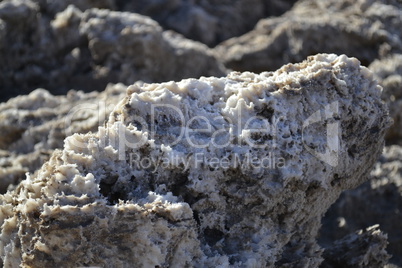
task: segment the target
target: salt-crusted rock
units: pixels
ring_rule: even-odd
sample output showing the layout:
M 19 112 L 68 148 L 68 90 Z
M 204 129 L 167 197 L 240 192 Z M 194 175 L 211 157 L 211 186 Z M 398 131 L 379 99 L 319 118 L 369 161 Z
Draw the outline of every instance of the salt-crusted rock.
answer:
M 40 12 L 46 7 L 52 8 L 51 1 L 47 5 L 35 3 L 29 0 L 10 0 L 0 2 L 0 63 L 0 89 L 2 93 L 0 101 L 19 94 L 27 93 L 39 87 L 45 88 L 55 94 L 65 94 L 70 88 L 86 91 L 103 90 L 109 82 L 131 84 L 139 80 L 150 82 L 157 82 L 209 75 L 220 76 L 226 74 L 223 65 L 217 61 L 210 50 L 204 45 L 169 32 L 164 32 L 158 23 L 147 17 L 136 14 L 96 9 L 89 9 L 83 12 L 72 5 L 54 16 Z
M 370 0 L 331 0 L 327 1 L 315 0 L 301 0 L 295 4 L 292 10 L 277 18 L 262 19 L 257 25 L 254 30 L 241 36 L 226 41 L 217 47 L 217 53 L 228 68 L 239 71 L 254 71 L 258 72 L 274 70 L 280 66 L 289 62 L 297 62 L 312 54 L 320 52 L 344 54 L 358 58 L 367 67 L 374 59 L 392 52 L 402 52 L 402 5 L 401 1 L 385 0 L 374 1 Z
M 108 85 L 105 91 L 101 93 L 95 92 L 87 93 L 71 91 L 65 96 L 54 96 L 45 90 L 39 88 L 26 96 L 21 96 L 11 99 L 7 102 L 0 104 L 0 127 L 1 131 L 0 140 L 0 193 L 4 193 L 10 184 L 15 185 L 24 178 L 26 172 L 34 172 L 42 166 L 44 162 L 48 160 L 54 149 L 63 147 L 63 142 L 65 137 L 75 133 L 86 133 L 90 131 L 97 131 L 98 125 L 103 125 L 112 109 L 125 94 L 126 87 L 122 84 Z
M 320 247 L 315 243 L 321 217 L 342 191 L 362 184 L 381 151 L 386 129 L 390 124 L 386 109 L 380 98 L 380 90 L 368 69 L 361 67 L 358 60 L 341 56 L 321 54 L 295 65 L 286 65 L 274 73 L 232 73 L 222 79 L 213 77 L 129 87 L 125 98 L 115 107 L 106 126 L 100 128 L 96 134 L 76 134 L 66 138 L 63 151 L 56 151 L 51 158 L 34 176 L 30 176 L 13 191 L 1 196 L 1 219 L 0 253 L 6 267 L 26 266 L 41 267 L 63 266 L 140 267 L 259 267 L 288 266 L 318 267 L 322 260 Z
M 376 60 L 368 67 L 373 72 L 379 83 L 383 88 L 382 98 L 386 101 L 389 108 L 391 117 L 393 118 L 394 122 L 393 126 L 389 129 L 386 138 L 388 143 L 398 143 L 402 145 L 402 54 L 393 54 L 392 56 L 385 58 L 381 60 Z
M 359 229 L 364 229 L 374 224 L 379 224 L 382 231 L 388 234 L 388 238 L 389 244 L 386 250 L 392 255 L 391 262 L 402 267 L 402 228 L 401 230 L 402 217 L 401 213 L 402 207 L 402 147 L 394 145 L 386 148 L 383 154 L 375 165 L 375 169 L 371 173 L 372 177 L 370 180 L 354 190 L 344 192 L 336 203 L 330 209 L 324 219 L 321 234 L 321 243 L 325 246 L 335 240 L 340 238 L 346 234 L 353 232 Z M 334 226 L 335 219 L 338 219 L 338 225 Z
M 174 30 L 184 35 L 188 38 L 200 41 L 205 44 L 212 46 L 226 39 L 243 34 L 252 29 L 259 19 L 271 16 L 278 16 L 291 8 L 291 6 L 297 1 L 293 0 L 251 0 L 226 1 L 218 0 L 205 0 L 183 1 L 173 0 L 167 1 L 151 0 L 138 0 L 136 1 L 121 1 L 117 3 L 119 9 L 131 11 L 150 16 L 166 28 Z
M 325 250 L 323 256 L 325 259 L 321 266 L 322 268 L 347 267 L 354 268 L 358 267 L 365 268 L 372 268 L 385 267 L 388 263 L 388 261 L 391 256 L 387 253 L 385 249 L 387 246 L 387 235 L 383 233 L 378 229 L 378 225 L 369 227 L 365 230 L 360 230 L 353 234 L 351 234 L 339 240 L 335 241 L 333 245 Z

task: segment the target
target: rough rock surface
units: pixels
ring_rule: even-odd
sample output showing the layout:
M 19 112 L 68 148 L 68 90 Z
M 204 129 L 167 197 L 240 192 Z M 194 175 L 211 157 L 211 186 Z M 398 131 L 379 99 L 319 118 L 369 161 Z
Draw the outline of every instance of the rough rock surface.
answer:
M 131 84 L 139 80 L 150 82 L 159 82 L 208 75 L 220 76 L 225 75 L 225 70 L 204 44 L 189 40 L 171 32 L 164 32 L 158 23 L 147 17 L 138 14 L 96 9 L 89 9 L 83 12 L 72 5 L 52 17 L 44 11 L 42 16 L 40 3 L 36 3 L 29 0 L 0 1 L 0 63 L 0 81 L 1 101 L 18 94 L 27 93 L 39 87 L 45 88 L 54 94 L 64 94 L 71 89 L 86 91 L 103 90 L 109 82 Z M 52 5 L 43 5 L 52 11 Z M 56 5 L 56 1 L 49 1 Z
M 75 133 L 85 133 L 91 131 L 97 131 L 98 125 L 103 125 L 112 109 L 125 94 L 126 86 L 120 84 L 110 85 L 101 93 L 95 92 L 87 93 L 71 91 L 65 96 L 54 96 L 45 90 L 38 89 L 25 96 L 20 96 L 0 104 L 0 127 L 1 131 L 0 140 L 0 193 L 4 193 L 8 187 L 15 185 L 23 179 L 26 172 L 35 172 L 48 160 L 54 149 L 63 147 L 64 138 Z
M 317 0 L 306 0 L 297 2 L 292 9 L 281 17 L 262 19 L 257 25 L 254 30 L 242 36 L 233 38 L 224 42 L 216 48 L 217 53 L 228 68 L 239 71 L 253 71 L 257 72 L 274 70 L 286 63 L 299 61 L 310 55 L 323 52 L 330 53 L 345 54 L 356 57 L 367 67 L 375 59 L 393 52 L 402 52 L 402 2 L 392 0 L 380 0 L 376 1 L 368 0 L 331 0 L 327 1 Z
M 380 90 L 368 69 L 361 67 L 358 60 L 340 56 L 321 54 L 295 65 L 289 64 L 273 73 L 232 73 L 223 78 L 204 78 L 128 87 L 127 96 L 114 108 L 107 125 L 94 134 L 75 134 L 66 138 L 63 151 L 57 150 L 36 174 L 27 177 L 16 189 L 1 196 L 1 219 L 0 254 L 6 267 L 28 266 L 39 267 L 65 267 L 88 266 L 130 267 L 133 263 L 143 267 L 193 266 L 212 267 L 243 267 L 292 266 L 318 267 L 322 260 L 320 247 L 315 243 L 322 216 L 343 190 L 355 187 L 365 180 L 371 167 L 381 152 L 386 129 L 390 124 L 386 109 L 380 98 Z
M 354 234 L 350 234 L 334 243 L 330 248 L 325 249 L 323 256 L 324 258 L 324 262 L 320 267 L 324 268 L 341 267 L 345 267 L 355 268 L 359 267 L 364 268 L 373 268 L 384 267 L 391 256 L 387 254 L 385 249 L 387 246 L 387 235 L 383 233 L 378 229 L 379 225 L 375 225 L 364 230 L 360 230 Z
M 325 246 L 328 242 L 333 241 L 359 229 L 363 229 L 374 224 L 379 224 L 382 231 L 388 234 L 388 239 L 389 243 L 387 250 L 392 256 L 391 262 L 402 266 L 402 231 L 401 227 L 402 219 L 402 147 L 394 145 L 386 148 L 384 152 L 376 164 L 374 169 L 371 173 L 372 177 L 370 180 L 354 190 L 344 192 L 336 203 L 329 210 L 323 221 L 323 227 L 321 231 L 321 243 Z M 335 223 L 338 218 L 338 224 Z
M 184 0 L 173 0 L 165 1 L 155 0 L 123 1 L 117 1 L 118 9 L 132 11 L 151 17 L 160 23 L 165 28 L 174 30 L 191 39 L 197 40 L 210 46 L 216 45 L 220 42 L 232 37 L 241 35 L 251 30 L 255 25 L 259 19 L 271 16 L 276 16 L 280 15 L 291 8 L 296 1 L 294 0 L 238 0 L 234 1 L 210 0 L 194 0 L 190 1 Z
M 397 143 L 402 145 L 402 54 L 394 54 L 389 57 L 387 57 L 381 60 L 376 60 L 368 67 L 374 74 L 379 83 L 383 88 L 382 98 L 386 101 L 390 111 L 390 114 L 394 121 L 393 126 L 389 130 L 386 137 L 388 143 L 393 144 Z

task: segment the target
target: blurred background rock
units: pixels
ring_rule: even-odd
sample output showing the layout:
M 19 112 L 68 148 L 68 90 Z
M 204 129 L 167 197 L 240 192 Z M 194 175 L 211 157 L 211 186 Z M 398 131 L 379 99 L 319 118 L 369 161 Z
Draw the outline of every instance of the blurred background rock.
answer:
M 25 177 L 25 172 L 35 172 L 56 148 L 60 148 L 66 135 L 65 117 L 73 107 L 87 103 L 98 105 L 103 102 L 113 105 L 124 95 L 125 86 L 139 81 L 156 82 L 203 76 L 223 76 L 230 70 L 259 72 L 272 71 L 285 64 L 300 61 L 309 56 L 323 51 L 357 57 L 364 65 L 370 68 L 384 89 L 382 97 L 389 106 L 394 122 L 387 135 L 387 147 L 383 156 L 378 162 L 369 180 L 357 189 L 343 193 L 324 218 L 320 241 L 324 248 L 340 248 L 344 236 L 377 224 L 382 231 L 388 234 L 388 251 L 393 255 L 391 263 L 402 267 L 401 228 L 402 193 L 401 189 L 402 143 L 402 2 L 395 0 L 298 0 L 254 0 L 250 1 L 180 0 L 125 1 L 121 0 L 2 0 L 0 6 L 0 102 L 0 135 L 0 189 L 3 193 L 8 187 L 12 188 Z M 96 131 L 100 116 L 88 110 L 72 121 L 68 129 L 78 132 Z M 370 236 L 373 232 L 367 231 L 362 237 Z

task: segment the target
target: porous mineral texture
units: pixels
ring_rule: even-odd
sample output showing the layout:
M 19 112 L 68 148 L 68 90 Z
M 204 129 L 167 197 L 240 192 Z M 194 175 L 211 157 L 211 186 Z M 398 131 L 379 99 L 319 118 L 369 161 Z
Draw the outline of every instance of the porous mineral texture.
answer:
M 374 74 L 379 83 L 383 88 L 382 98 L 385 100 L 389 108 L 391 117 L 392 117 L 394 122 L 393 126 L 389 129 L 387 135 L 386 134 L 387 143 L 392 144 L 399 143 L 397 144 L 402 145 L 402 54 L 394 54 L 390 56 L 380 60 L 376 60 L 368 67 Z
M 186 39 L 178 34 L 163 31 L 158 23 L 147 17 L 133 13 L 112 11 L 105 9 L 88 9 L 84 12 L 72 5 L 52 16 L 53 11 L 47 12 L 46 6 L 51 10 L 57 6 L 56 2 L 50 1 L 46 5 L 27 0 L 0 1 L 0 80 L 1 102 L 12 96 L 27 93 L 39 87 L 45 88 L 54 94 L 64 94 L 71 89 L 87 91 L 103 90 L 109 82 L 131 84 L 139 80 L 150 82 L 159 82 L 208 75 L 221 76 L 226 74 L 223 66 L 206 46 L 200 43 Z M 81 8 L 87 6 L 84 1 Z M 100 7 L 104 5 L 93 3 Z
M 64 150 L 57 150 L 35 175 L 29 175 L 16 189 L 1 196 L 1 217 L 0 254 L 6 267 L 28 266 L 33 267 L 66 267 L 89 266 L 114 267 L 230 267 L 318 267 L 323 259 L 316 238 L 322 216 L 343 190 L 355 187 L 364 181 L 382 149 L 386 130 L 390 123 L 387 111 L 380 97 L 380 90 L 368 69 L 361 67 L 358 59 L 320 53 L 299 64 L 288 64 L 276 71 L 258 74 L 234 72 L 223 78 L 211 77 L 129 87 L 126 94 L 110 115 L 107 125 L 92 134 L 75 134 L 65 139 Z
M 327 1 L 317 0 L 301 0 L 295 4 L 291 10 L 280 17 L 261 19 L 253 30 L 241 36 L 230 39 L 219 45 L 216 49 L 221 59 L 228 68 L 239 71 L 253 71 L 257 72 L 274 70 L 284 64 L 291 62 L 297 62 L 312 54 L 325 52 L 330 53 L 345 54 L 356 57 L 367 67 L 376 58 L 395 52 L 402 53 L 402 2 L 392 0 L 380 0 L 376 1 L 368 0 L 331 0 Z
M 331 247 L 325 249 L 323 256 L 325 260 L 320 267 L 322 268 L 345 267 L 355 268 L 359 267 L 364 268 L 370 268 L 385 267 L 390 256 L 385 249 L 387 246 L 387 235 L 380 231 L 378 225 L 375 225 L 364 230 L 360 230 L 353 234 L 350 234 L 334 243 Z
M 0 104 L 0 127 L 1 131 L 0 140 L 0 193 L 4 193 L 8 187 L 18 184 L 24 178 L 26 172 L 34 173 L 48 160 L 54 149 L 63 147 L 63 141 L 65 137 L 75 133 L 85 133 L 91 131 L 97 131 L 99 125 L 103 125 L 109 114 L 117 103 L 125 95 L 126 87 L 122 84 L 110 85 L 101 93 L 96 92 L 86 93 L 74 91 L 69 91 L 66 96 L 55 96 L 43 89 L 38 89 L 25 96 L 20 96 Z
M 402 266 L 402 230 L 401 226 L 402 220 L 402 147 L 394 145 L 387 147 L 372 171 L 370 180 L 354 190 L 344 192 L 336 203 L 329 210 L 323 221 L 323 227 L 321 231 L 321 243 L 325 246 L 332 241 L 340 238 L 346 234 L 353 232 L 359 229 L 364 229 L 374 224 L 379 224 L 382 231 L 388 234 L 388 238 L 389 244 L 386 250 L 393 256 L 389 262 Z M 338 218 L 338 224 L 335 223 Z
M 119 10 L 126 10 L 149 16 L 156 20 L 165 28 L 174 30 L 182 34 L 188 38 L 196 40 L 208 45 L 213 46 L 226 39 L 244 34 L 253 28 L 259 19 L 271 16 L 276 16 L 280 15 L 291 8 L 296 1 L 294 0 L 241 0 L 234 1 L 210 0 L 195 0 L 191 1 L 181 0 L 168 0 L 170 1 L 148 0 L 126 1 L 117 0 L 116 3 Z

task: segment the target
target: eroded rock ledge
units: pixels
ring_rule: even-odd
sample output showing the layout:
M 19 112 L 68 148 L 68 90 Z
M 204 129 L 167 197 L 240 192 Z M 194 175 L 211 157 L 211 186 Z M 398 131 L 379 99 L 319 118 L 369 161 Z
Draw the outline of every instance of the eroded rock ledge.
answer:
M 78 133 L 96 132 L 99 125 L 103 124 L 115 106 L 125 95 L 126 86 L 122 84 L 111 84 L 101 93 L 95 92 L 87 93 L 71 90 L 64 96 L 55 96 L 43 89 L 38 89 L 27 95 L 14 98 L 5 103 L 0 103 L 0 126 L 1 130 L 0 143 L 0 194 L 5 193 L 7 189 L 15 187 L 21 180 L 25 179 L 25 172 L 34 173 L 49 159 L 55 148 L 62 148 L 64 139 L 71 134 Z
M 128 87 L 127 96 L 114 108 L 107 125 L 94 134 L 75 134 L 66 139 L 63 150 L 57 150 L 34 176 L 30 176 L 13 191 L 1 196 L 1 223 L 0 253 L 6 267 L 22 265 L 37 267 L 73 267 L 82 266 L 131 267 L 133 263 L 140 267 L 249 267 L 296 266 L 317 267 L 322 261 L 322 249 L 315 243 L 322 216 L 343 190 L 357 186 L 363 182 L 381 152 L 386 128 L 390 125 L 388 113 L 380 98 L 380 90 L 368 69 L 361 67 L 358 60 L 341 56 L 320 54 L 301 63 L 285 65 L 275 72 L 255 73 L 232 73 L 223 78 L 204 78 Z

